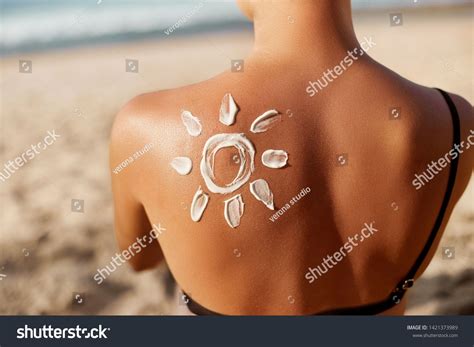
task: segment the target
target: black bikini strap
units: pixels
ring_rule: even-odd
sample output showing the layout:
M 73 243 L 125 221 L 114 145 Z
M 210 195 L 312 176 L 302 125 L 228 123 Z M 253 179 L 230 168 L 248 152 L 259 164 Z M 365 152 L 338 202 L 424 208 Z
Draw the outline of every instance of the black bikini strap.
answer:
M 446 192 L 438 215 L 428 240 L 412 268 L 408 274 L 408 278 L 414 278 L 418 270 L 421 266 L 427 256 L 441 226 L 443 221 L 454 189 L 458 166 L 458 162 L 459 154 L 454 158 L 452 158 Z M 460 119 L 455 104 L 447 93 L 440 89 L 436 89 L 442 94 L 448 105 L 451 114 L 453 127 L 453 142 L 452 147 L 454 150 L 455 145 L 459 145 L 461 141 L 461 136 Z
M 183 291 L 182 290 L 183 294 L 187 297 L 186 307 L 187 306 L 189 310 L 190 311 L 195 314 L 200 316 L 213 315 L 223 315 L 208 309 L 196 302 L 188 295 Z
M 454 189 L 458 166 L 459 152 L 456 157 L 451 159 L 450 169 L 447 187 L 445 195 L 443 199 L 441 207 L 434 224 L 433 228 L 425 245 L 412 267 L 403 281 L 399 283 L 399 284 L 394 292 L 403 293 L 413 285 L 414 279 L 416 274 L 426 258 L 435 240 L 439 230 L 441 227 Z M 434 88 L 441 93 L 449 108 L 452 120 L 453 128 L 453 135 L 452 148 L 455 148 L 455 145 L 459 145 L 461 141 L 461 134 L 460 119 L 455 105 L 448 93 L 440 89 Z

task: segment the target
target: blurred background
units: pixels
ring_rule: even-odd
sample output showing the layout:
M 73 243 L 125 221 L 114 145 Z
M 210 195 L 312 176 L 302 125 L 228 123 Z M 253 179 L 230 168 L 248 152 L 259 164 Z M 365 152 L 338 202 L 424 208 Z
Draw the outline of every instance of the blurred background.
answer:
M 4 165 L 42 140 L 53 129 L 60 136 L 57 141 L 0 183 L 0 314 L 172 314 L 177 303 L 173 284 L 164 267 L 136 275 L 124 264 L 99 286 L 93 279 L 96 270 L 107 266 L 117 251 L 113 231 L 113 215 L 108 164 L 108 139 L 113 118 L 122 104 L 137 94 L 199 82 L 231 67 L 231 60 L 244 58 L 252 49 L 252 26 L 239 11 L 234 1 L 110 0 L 0 0 L 1 11 L 0 84 L 1 88 L 0 131 L 0 173 Z M 439 87 L 462 96 L 473 103 L 473 6 L 471 1 L 440 0 L 384 1 L 354 1 L 354 21 L 358 37 L 372 37 L 377 44 L 369 53 L 372 57 L 405 77 L 423 85 Z M 431 265 L 409 294 L 408 314 L 474 314 L 474 179 L 454 213 Z

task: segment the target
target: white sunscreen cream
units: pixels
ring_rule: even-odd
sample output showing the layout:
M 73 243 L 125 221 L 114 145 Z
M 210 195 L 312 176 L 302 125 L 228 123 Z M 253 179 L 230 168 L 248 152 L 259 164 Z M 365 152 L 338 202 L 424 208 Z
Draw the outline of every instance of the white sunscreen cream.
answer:
M 220 133 L 212 136 L 207 140 L 202 151 L 202 156 L 200 164 L 200 171 L 208 190 L 213 193 L 224 194 L 229 194 L 237 190 L 249 181 L 252 174 L 255 170 L 255 145 L 242 133 Z M 238 151 L 233 157 L 233 162 L 240 165 L 236 175 L 230 183 L 217 183 L 215 172 L 215 156 L 223 148 L 234 148 Z M 227 223 L 231 228 L 237 228 L 240 224 L 244 211 L 244 202 L 240 193 L 224 201 L 224 216 Z M 250 127 L 250 131 L 255 134 L 265 132 L 273 127 L 282 120 L 282 116 L 276 109 L 272 109 L 255 118 Z M 271 210 L 275 210 L 273 194 L 267 181 L 263 179 L 257 179 L 250 183 L 250 191 L 253 196 Z M 239 111 L 239 107 L 230 93 L 226 93 L 221 102 L 219 113 L 219 122 L 227 126 L 232 126 L 236 121 L 236 117 Z M 191 220 L 198 223 L 202 218 L 210 199 L 209 195 L 203 191 L 200 185 L 193 197 L 190 209 Z M 269 149 L 263 152 L 261 159 L 264 166 L 275 169 L 284 168 L 288 162 L 288 153 L 282 150 Z M 181 114 L 181 119 L 189 135 L 196 137 L 202 133 L 202 126 L 200 120 L 189 111 L 183 110 Z M 188 175 L 193 170 L 193 163 L 190 157 L 174 157 L 170 164 L 179 175 Z
M 261 159 L 263 164 L 267 167 L 276 169 L 281 168 L 287 165 L 288 159 L 288 153 L 282 150 L 278 150 L 270 149 L 265 151 L 262 155 Z
M 198 118 L 192 115 L 193 114 L 189 111 L 184 110 L 181 114 L 181 118 L 183 123 L 185 126 L 187 131 L 190 135 L 195 137 L 200 135 L 202 130 L 202 126 Z
M 260 133 L 264 132 L 273 127 L 273 126 L 277 124 L 275 123 L 281 121 L 281 114 L 276 110 L 270 110 L 257 117 L 252 123 L 250 128 L 251 132 L 256 133 Z
M 274 210 L 273 194 L 272 193 L 267 182 L 263 179 L 258 179 L 250 183 L 250 190 L 253 196 L 258 200 L 263 202 L 269 209 Z
M 190 158 L 186 157 L 177 157 L 172 160 L 170 165 L 175 169 L 178 174 L 183 175 L 187 175 L 191 172 L 192 168 L 192 161 Z
M 223 124 L 229 126 L 234 124 L 235 122 L 236 114 L 238 113 L 239 109 L 232 96 L 230 93 L 228 93 L 224 95 L 224 96 L 221 103 L 219 120 Z
M 240 193 L 231 198 L 225 201 L 224 216 L 227 222 L 230 227 L 235 228 L 240 225 L 240 220 L 243 214 L 244 210 L 244 204 Z
M 190 211 L 192 220 L 196 222 L 200 221 L 209 201 L 209 196 L 205 193 L 202 191 L 201 187 L 199 187 L 194 196 L 192 202 Z
M 226 194 L 235 191 L 248 181 L 252 172 L 254 171 L 254 164 L 255 150 L 253 145 L 243 134 L 233 133 L 216 134 L 208 139 L 204 147 L 202 154 L 202 159 L 200 165 L 200 170 L 208 189 L 214 193 Z M 220 186 L 215 183 L 214 162 L 216 153 L 221 149 L 227 147 L 234 147 L 238 150 L 240 167 L 236 176 L 232 182 L 224 186 Z

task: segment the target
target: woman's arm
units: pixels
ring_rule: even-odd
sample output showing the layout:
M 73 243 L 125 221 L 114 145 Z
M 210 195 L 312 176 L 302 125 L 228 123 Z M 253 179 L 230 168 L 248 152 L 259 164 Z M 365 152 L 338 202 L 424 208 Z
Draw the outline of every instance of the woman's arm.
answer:
M 152 232 L 152 227 L 143 206 L 139 200 L 134 189 L 137 185 L 135 181 L 139 176 L 131 174 L 133 170 L 133 162 L 130 167 L 119 171 L 115 169 L 139 146 L 135 140 L 138 134 L 134 129 L 133 110 L 137 108 L 137 97 L 120 111 L 115 120 L 112 131 L 110 143 L 110 164 L 115 215 L 115 234 L 122 256 L 127 259 L 134 270 L 139 271 L 155 267 L 164 259 L 160 246 Z

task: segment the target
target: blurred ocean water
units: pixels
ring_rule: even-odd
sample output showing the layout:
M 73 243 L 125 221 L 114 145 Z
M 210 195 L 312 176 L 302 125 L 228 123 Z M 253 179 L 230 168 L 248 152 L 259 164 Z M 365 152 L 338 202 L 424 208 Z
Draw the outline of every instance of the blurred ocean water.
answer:
M 240 12 L 234 0 L 63 0 L 0 0 L 0 31 L 1 39 L 0 54 L 3 55 L 35 50 L 102 42 L 124 41 L 148 37 L 165 38 L 171 35 L 192 33 L 206 30 L 223 30 L 239 27 L 248 28 L 252 26 Z M 417 7 L 431 5 L 452 5 L 458 3 L 471 3 L 467 0 L 353 0 L 354 9 L 365 10 L 387 8 Z

